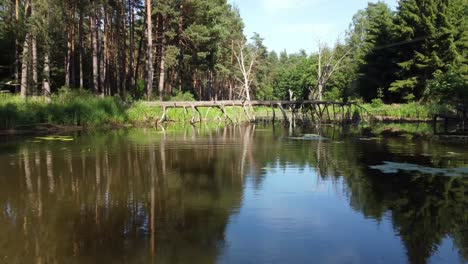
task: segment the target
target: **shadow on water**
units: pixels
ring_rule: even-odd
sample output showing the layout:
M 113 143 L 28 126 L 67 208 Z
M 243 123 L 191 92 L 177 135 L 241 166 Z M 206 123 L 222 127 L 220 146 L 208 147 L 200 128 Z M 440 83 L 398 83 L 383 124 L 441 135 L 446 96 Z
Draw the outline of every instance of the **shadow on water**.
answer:
M 357 127 L 314 127 L 302 130 L 292 130 L 288 128 L 256 125 L 208 129 L 187 127 L 174 133 L 155 130 L 133 130 L 75 136 L 73 141 L 40 140 L 36 138 L 12 139 L 0 145 L 0 262 L 15 263 L 63 263 L 72 260 L 78 263 L 208 263 L 224 262 L 219 258 L 229 250 L 229 237 L 226 230 L 248 201 L 245 196 L 247 182 L 251 182 L 255 190 L 262 190 L 262 184 L 270 176 L 268 168 L 282 168 L 285 174 L 291 166 L 302 170 L 308 167 L 313 168 L 319 180 L 334 183 L 336 192 L 344 193 L 354 211 L 369 219 L 384 221 L 389 214 L 393 229 L 406 250 L 407 261 L 411 263 L 428 263 L 446 238 L 452 239 L 460 262 L 468 261 L 468 177 L 449 177 L 412 170 L 383 171 L 371 168 L 388 162 L 409 163 L 432 168 L 455 168 L 468 166 L 468 151 L 462 146 L 451 146 L 428 141 L 405 138 L 366 137 L 366 132 Z M 313 249 L 308 260 L 314 261 Z M 299 139 L 306 134 L 306 140 Z

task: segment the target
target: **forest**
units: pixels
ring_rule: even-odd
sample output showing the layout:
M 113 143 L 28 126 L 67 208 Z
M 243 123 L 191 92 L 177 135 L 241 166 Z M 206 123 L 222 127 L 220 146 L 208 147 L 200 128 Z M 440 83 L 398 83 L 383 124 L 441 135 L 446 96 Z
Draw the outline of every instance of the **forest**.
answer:
M 395 11 L 383 2 L 372 3 L 355 14 L 344 37 L 331 46 L 319 40 L 315 43 L 303 43 L 304 49 L 317 44 L 318 50 L 310 54 L 305 51 L 294 53 L 268 51 L 260 34 L 245 36 L 243 22 L 237 7 L 226 0 L 99 0 L 0 0 L 0 89 L 18 94 L 22 97 L 43 96 L 47 99 L 62 89 L 83 90 L 102 96 L 117 96 L 124 100 L 170 100 L 176 98 L 183 100 L 317 99 L 337 101 L 356 101 L 380 103 L 431 103 L 468 104 L 468 2 L 463 0 L 401 0 Z

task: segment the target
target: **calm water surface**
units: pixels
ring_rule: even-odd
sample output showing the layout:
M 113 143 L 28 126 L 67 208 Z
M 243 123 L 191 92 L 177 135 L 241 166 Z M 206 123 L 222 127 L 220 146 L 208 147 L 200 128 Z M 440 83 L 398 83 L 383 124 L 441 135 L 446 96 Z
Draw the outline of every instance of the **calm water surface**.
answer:
M 468 147 L 402 138 L 379 138 L 365 137 L 358 128 L 325 128 L 293 131 L 276 126 L 240 126 L 215 129 L 189 127 L 175 131 L 138 130 L 72 135 L 73 140 L 49 140 L 30 137 L 0 137 L 0 263 L 468 263 Z

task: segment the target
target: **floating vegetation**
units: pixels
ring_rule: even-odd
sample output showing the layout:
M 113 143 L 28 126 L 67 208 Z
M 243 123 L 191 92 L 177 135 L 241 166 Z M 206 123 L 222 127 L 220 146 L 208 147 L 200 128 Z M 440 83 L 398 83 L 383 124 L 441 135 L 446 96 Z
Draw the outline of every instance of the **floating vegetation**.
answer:
M 289 139 L 298 140 L 326 140 L 328 139 L 317 134 L 305 134 L 299 137 L 289 137 Z
M 48 141 L 72 141 L 74 140 L 73 137 L 69 136 L 48 136 L 44 137 L 36 137 L 36 139 Z
M 384 164 L 380 165 L 373 166 L 369 166 L 370 168 L 382 171 L 384 173 L 398 173 L 398 171 L 405 171 L 418 172 L 426 174 L 447 176 L 448 177 L 453 177 L 468 176 L 468 167 L 452 168 L 440 168 L 428 167 L 420 165 L 407 163 L 401 163 L 391 162 L 385 161 Z
M 359 138 L 359 140 L 364 141 L 371 141 L 377 140 L 381 139 L 376 137 L 362 138 L 363 137 Z

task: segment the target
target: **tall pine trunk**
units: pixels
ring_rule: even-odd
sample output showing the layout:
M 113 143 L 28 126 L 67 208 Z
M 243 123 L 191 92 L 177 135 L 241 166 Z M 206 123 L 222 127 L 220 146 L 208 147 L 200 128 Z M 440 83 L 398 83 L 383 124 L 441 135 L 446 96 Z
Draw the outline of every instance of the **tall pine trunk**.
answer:
M 146 66 L 146 80 L 145 84 L 147 93 L 147 98 L 149 99 L 152 97 L 153 93 L 153 77 L 154 73 L 153 64 L 153 52 L 152 25 L 152 13 L 151 0 L 145 0 L 146 5 L 147 27 L 147 43 Z
M 30 42 L 31 48 L 30 46 L 31 52 L 31 64 L 32 78 L 31 89 L 30 93 L 34 95 L 38 94 L 37 93 L 38 82 L 37 61 L 37 35 L 36 37 L 37 32 L 33 32 L 31 35 L 31 44 Z M 36 12 L 35 8 L 31 2 L 30 4 L 30 7 L 31 17 L 35 11 Z
M 130 36 L 129 46 L 130 44 L 129 51 L 129 63 L 128 78 L 127 76 L 129 89 L 132 91 L 134 96 L 136 95 L 135 86 L 135 81 L 134 75 L 135 77 L 134 60 L 135 39 L 134 20 L 134 14 L 135 0 L 131 0 L 129 3 L 129 18 Z
M 32 90 L 33 94 L 37 94 L 38 80 L 37 61 L 37 40 L 36 36 L 32 36 L 32 79 Z
M 90 16 L 90 30 L 92 46 L 92 67 L 93 87 L 93 91 L 96 95 L 97 94 L 99 90 L 99 78 L 98 74 L 99 70 L 98 61 L 98 29 L 96 25 L 95 13 Z
M 182 90 L 182 76 L 183 72 L 182 67 L 183 63 L 184 51 L 182 38 L 184 21 L 184 7 L 183 3 L 180 3 L 179 8 L 178 31 L 177 29 L 178 46 L 179 50 L 178 59 L 178 70 L 177 79 L 178 91 L 181 92 Z
M 20 94 L 22 98 L 26 98 L 26 97 L 28 93 L 28 65 L 29 59 L 28 61 L 29 53 L 29 45 L 28 40 L 30 39 L 30 35 L 31 34 L 27 33 L 23 44 L 22 59 L 21 57 L 22 62 L 21 69 L 21 79 L 20 90 Z
M 165 30 L 165 19 L 163 16 L 161 20 L 162 27 L 161 25 L 162 32 L 161 30 L 161 47 L 160 52 L 161 60 L 160 58 L 159 77 L 159 98 L 161 102 L 163 99 L 164 92 L 165 78 L 165 58 L 166 40 L 164 32 Z
M 75 87 L 76 85 L 76 61 L 75 59 L 76 55 L 75 48 L 76 28 L 75 23 L 76 7 L 74 3 L 72 9 L 72 14 L 71 18 L 72 20 L 71 27 L 70 52 L 70 58 L 69 56 L 70 64 L 70 87 Z
M 50 70 L 49 51 L 47 50 L 45 51 L 44 52 L 44 56 L 43 75 L 43 89 L 42 87 L 44 97 L 46 98 L 46 101 L 50 102 L 51 95 L 50 82 Z
M 70 39 L 71 39 L 70 35 L 71 35 L 69 31 L 67 34 L 67 49 L 65 57 L 65 86 L 70 87 L 71 82 L 70 81 L 70 68 L 71 50 L 71 43 Z M 69 27 L 67 27 L 67 30 L 69 30 Z
M 84 88 L 83 65 L 83 55 L 84 51 L 83 44 L 83 19 L 84 21 L 83 15 L 83 11 L 80 7 L 79 22 L 79 85 L 80 89 L 83 89 Z
M 108 61 L 108 50 L 107 45 L 108 40 L 107 36 L 108 26 L 107 3 L 108 2 L 104 2 L 104 17 L 103 30 L 102 34 L 100 34 L 101 39 L 100 42 L 101 46 L 99 50 L 100 52 L 100 57 L 99 55 L 100 63 L 100 67 L 101 71 L 99 75 L 100 77 L 101 88 L 100 95 L 102 96 L 106 95 L 108 87 L 107 83 L 108 79 L 107 65 Z
M 19 79 L 19 62 L 20 58 L 19 51 L 19 0 L 15 0 L 15 31 L 14 35 L 15 41 L 15 51 L 14 70 L 15 90 L 16 93 L 17 91 L 17 86 Z
M 121 8 L 122 8 L 121 12 L 122 20 L 122 41 L 123 47 L 121 50 L 120 49 L 122 58 L 121 59 L 122 63 L 120 76 L 121 82 L 121 89 L 120 94 L 121 96 L 126 94 L 127 86 L 127 78 L 128 74 L 127 59 L 127 15 L 126 17 L 127 12 L 126 7 L 125 0 L 122 3 Z

